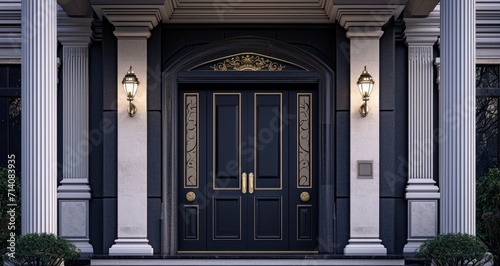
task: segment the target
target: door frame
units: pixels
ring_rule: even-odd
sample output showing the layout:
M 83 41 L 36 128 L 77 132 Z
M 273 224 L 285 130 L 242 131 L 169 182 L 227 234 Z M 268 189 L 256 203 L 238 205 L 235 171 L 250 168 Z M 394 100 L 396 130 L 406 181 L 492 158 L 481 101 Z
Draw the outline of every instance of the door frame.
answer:
M 178 88 L 180 83 L 196 83 L 200 84 L 213 83 L 299 83 L 316 84 L 318 89 L 318 143 L 319 153 L 317 165 L 319 175 L 316 182 L 318 186 L 318 249 L 320 253 L 334 253 L 335 234 L 336 228 L 334 193 L 335 169 L 335 81 L 335 75 L 332 69 L 316 56 L 289 44 L 275 40 L 253 37 L 227 39 L 214 42 L 188 53 L 168 66 L 162 73 L 162 203 L 162 254 L 169 255 L 177 255 L 178 199 L 178 179 L 179 174 L 178 163 Z M 280 71 L 207 71 L 200 67 L 214 62 L 222 57 L 244 53 L 249 52 L 267 56 L 291 66 Z

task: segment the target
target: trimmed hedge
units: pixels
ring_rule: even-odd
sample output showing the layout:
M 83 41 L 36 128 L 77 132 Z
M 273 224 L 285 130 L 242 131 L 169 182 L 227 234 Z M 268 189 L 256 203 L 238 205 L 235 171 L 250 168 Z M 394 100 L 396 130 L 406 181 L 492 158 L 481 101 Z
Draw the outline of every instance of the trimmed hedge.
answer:
M 490 169 L 488 174 L 478 179 L 476 186 L 476 208 L 477 234 L 485 243 L 493 254 L 496 262 L 500 259 L 500 169 Z
M 16 248 L 15 259 L 11 261 L 13 265 L 52 266 L 56 266 L 63 265 L 65 260 L 75 260 L 80 256 L 78 251 L 75 246 L 65 239 L 51 234 L 42 233 L 40 234 L 29 234 L 19 237 L 16 243 Z M 10 258 L 4 258 L 4 260 L 8 260 Z
M 493 256 L 487 252 L 488 250 L 487 246 L 479 239 L 474 236 L 459 233 L 457 234 L 444 234 L 425 242 L 420 246 L 416 256 L 420 258 L 428 258 L 432 259 L 434 265 L 439 266 L 470 265 L 482 266 L 493 259 Z

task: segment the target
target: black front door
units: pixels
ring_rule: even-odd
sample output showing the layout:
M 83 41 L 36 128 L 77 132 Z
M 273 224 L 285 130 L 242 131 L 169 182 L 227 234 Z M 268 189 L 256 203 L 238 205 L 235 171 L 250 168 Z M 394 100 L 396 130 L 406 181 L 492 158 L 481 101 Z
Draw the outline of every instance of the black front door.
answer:
M 179 192 L 179 252 L 195 251 L 242 252 L 255 251 L 313 251 L 316 246 L 317 222 L 317 191 L 313 176 L 317 174 L 313 164 L 314 130 L 314 120 L 315 110 L 313 106 L 315 91 L 304 86 L 278 85 L 272 86 L 234 84 L 221 86 L 191 85 L 180 91 L 179 116 L 181 126 L 179 132 L 180 167 Z

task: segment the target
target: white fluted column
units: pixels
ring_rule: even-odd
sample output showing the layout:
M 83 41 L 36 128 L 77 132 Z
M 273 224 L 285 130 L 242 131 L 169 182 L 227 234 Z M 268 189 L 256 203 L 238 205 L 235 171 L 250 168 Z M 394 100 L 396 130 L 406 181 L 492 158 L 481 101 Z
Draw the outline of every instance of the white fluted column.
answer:
M 409 133 L 408 138 L 408 181 L 406 189 L 406 196 L 408 207 L 408 241 L 404 248 L 404 254 L 414 254 L 420 245 L 428 239 L 437 236 L 438 230 L 438 209 L 439 191 L 433 176 L 434 170 L 433 166 L 434 160 L 434 128 L 433 123 L 434 112 L 433 108 L 434 102 L 434 89 L 433 46 L 437 42 L 439 34 L 439 5 L 426 18 L 405 18 L 405 40 L 408 46 L 408 129 Z
M 22 234 L 41 232 L 57 234 L 57 93 L 57 36 L 56 27 L 57 15 L 56 8 L 57 4 L 56 0 L 39 0 L 35 1 L 22 1 L 22 113 L 22 167 L 21 171 L 22 181 Z
M 440 219 L 441 233 L 461 232 L 474 235 L 476 230 L 475 221 L 475 157 L 476 153 L 475 144 L 475 105 L 476 101 L 475 94 L 475 0 L 441 0 L 441 82 L 439 103 L 441 108 L 440 117 L 440 149 L 439 160 L 440 164 L 441 208 Z
M 89 148 L 89 67 L 89 57 L 88 46 L 91 40 L 92 34 L 91 26 L 92 18 L 69 18 L 60 7 L 58 19 L 58 38 L 63 46 L 62 78 L 63 86 L 63 145 L 62 149 L 63 155 L 63 179 L 58 189 L 59 209 L 59 235 L 67 239 L 77 247 L 82 254 L 93 254 L 93 249 L 89 242 L 89 207 L 90 191 L 88 170 Z
M 413 43 L 409 43 L 408 52 L 408 82 L 409 86 L 408 90 L 409 98 L 409 157 L 409 178 L 406 190 L 406 198 L 408 201 L 408 242 L 405 246 L 404 253 L 415 253 L 419 246 L 428 239 L 437 236 L 438 230 L 438 208 L 439 190 L 433 178 L 433 98 L 434 91 L 433 66 L 433 44 Z M 436 35 L 434 40 L 438 40 Z

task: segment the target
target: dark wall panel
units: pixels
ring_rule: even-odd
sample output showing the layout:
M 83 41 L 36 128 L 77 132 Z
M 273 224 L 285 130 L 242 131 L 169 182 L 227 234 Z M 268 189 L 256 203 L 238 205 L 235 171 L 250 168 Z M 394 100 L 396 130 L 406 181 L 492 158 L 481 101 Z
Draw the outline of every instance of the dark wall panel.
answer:
M 438 140 L 439 132 L 439 89 L 438 91 L 439 85 L 434 81 L 434 93 L 433 97 L 434 100 L 433 105 L 434 111 L 433 120 L 434 118 L 433 125 L 433 134 L 434 138 L 433 142 L 433 160 L 434 158 L 433 166 L 433 170 L 434 170 L 433 174 L 434 180 L 439 188 L 439 138 Z M 440 55 L 440 51 L 439 47 L 436 43 L 434 46 L 434 58 L 439 57 Z M 438 72 L 436 68 L 434 68 L 434 80 L 438 76 Z
M 336 24 L 336 36 L 337 40 L 336 51 L 336 59 L 337 57 L 336 66 L 336 109 L 339 110 L 350 111 L 350 40 L 346 36 L 346 31 L 340 26 Z
M 232 28 L 234 29 L 229 29 L 225 31 L 225 38 L 230 38 L 244 36 L 258 36 L 267 38 L 272 39 L 276 39 L 276 31 L 274 28 L 262 29 L 254 29 L 236 28 Z
M 395 92 L 395 44 L 394 23 L 392 19 L 383 27 L 384 33 L 380 39 L 380 75 L 379 79 L 380 99 L 380 110 L 394 110 Z
M 147 63 L 148 67 L 147 72 L 147 104 L 148 110 L 152 110 L 161 111 L 161 83 L 162 79 L 161 60 L 161 24 L 151 30 L 151 36 L 147 42 L 148 49 L 147 54 Z
M 334 25 L 307 25 L 287 26 L 283 25 L 279 26 L 273 25 L 231 25 L 227 26 L 217 25 L 198 26 L 188 25 L 169 25 L 164 27 L 163 32 L 163 63 L 165 67 L 172 63 L 183 55 L 192 50 L 208 43 L 228 38 L 253 36 L 274 39 L 289 43 L 309 52 L 321 59 L 328 65 L 334 69 L 335 47 L 335 29 Z
M 348 242 L 350 235 L 350 203 L 349 199 L 342 198 L 344 199 L 336 199 L 336 225 L 335 232 L 336 236 L 335 238 L 336 244 L 334 242 L 335 252 L 339 254 L 344 254 L 344 249 Z
M 105 198 L 103 199 L 92 199 L 90 202 L 90 242 L 94 249 L 94 254 L 96 255 L 109 253 L 109 249 L 114 243 L 117 238 L 117 201 L 113 198 Z
M 148 198 L 148 205 L 147 234 L 148 239 L 150 244 L 153 248 L 155 254 L 161 253 L 161 198 Z
M 103 223 L 103 199 L 94 198 L 90 200 L 89 208 L 90 206 L 89 213 L 89 235 L 90 243 L 94 250 L 94 254 L 104 254 L 103 245 L 103 232 L 104 228 Z
M 393 199 L 387 198 L 385 199 L 381 199 L 380 206 L 380 236 L 383 244 L 387 249 L 388 254 L 402 255 L 404 246 L 406 243 L 407 236 L 406 227 L 407 220 L 406 209 L 406 200 L 402 199 Z
M 162 49 L 163 63 L 173 60 L 182 56 L 184 54 L 178 53 L 186 47 L 195 47 L 215 41 L 224 39 L 224 31 L 219 28 L 206 27 L 200 26 L 195 27 L 191 26 L 187 27 L 187 26 L 182 27 L 178 26 L 164 26 L 163 35 L 162 33 L 163 44 Z
M 103 150 L 104 134 L 103 113 L 103 89 L 102 52 L 102 42 L 93 42 L 89 49 L 89 111 L 89 180 L 91 188 L 92 197 L 103 197 Z
M 318 25 L 307 28 L 303 27 L 303 25 L 291 26 L 291 25 L 286 28 L 277 29 L 276 34 L 276 38 L 277 40 L 289 43 L 305 50 L 315 55 L 327 64 L 334 69 L 335 53 L 335 29 L 334 25 Z
M 103 29 L 102 40 L 102 53 L 103 63 L 102 61 L 104 75 L 103 76 L 103 106 L 104 110 L 117 110 L 117 87 L 116 89 L 117 81 L 117 40 L 113 33 L 115 27 L 103 16 L 102 31 Z
M 349 197 L 350 193 L 350 112 L 337 112 L 336 120 L 337 124 L 336 131 L 336 175 L 335 177 L 336 197 Z
M 108 197 L 117 197 L 117 120 L 117 114 L 114 110 L 113 112 L 104 112 L 102 121 L 104 130 L 103 131 L 104 135 L 103 150 L 103 196 Z
M 395 141 L 395 129 L 394 112 L 390 111 L 382 111 L 380 114 L 380 124 L 381 122 L 380 131 L 380 197 L 404 197 L 404 194 L 407 181 L 404 169 L 401 164 L 406 162 L 397 160 L 395 156 L 398 156 L 395 151 L 396 142 Z
M 103 199 L 103 225 L 102 223 L 103 231 L 103 254 L 109 254 L 109 248 L 114 244 L 117 237 L 117 200 L 114 198 Z
M 161 132 L 161 113 L 157 112 L 150 111 L 148 114 L 148 167 L 147 171 L 148 179 L 148 190 L 147 188 L 148 197 L 161 197 L 161 173 L 162 169 L 161 164 L 161 149 L 162 145 Z
M 408 67 L 407 46 L 401 41 L 397 41 L 395 47 L 395 58 L 396 62 L 395 73 L 396 80 L 395 101 L 394 124 L 394 144 L 395 142 L 394 151 L 394 171 L 396 174 L 398 179 L 401 179 L 404 186 L 400 184 L 397 186 L 398 196 L 404 197 L 405 189 L 408 178 L 408 83 L 407 79 Z
M 63 112 L 63 103 L 64 99 L 62 67 L 58 69 L 57 76 L 58 80 L 57 87 L 57 136 L 61 136 L 57 138 L 57 166 L 58 164 L 57 170 L 58 184 L 63 178 L 63 167 L 64 163 L 63 158 L 63 149 L 64 151 L 63 142 L 63 117 L 64 119 Z M 57 56 L 63 61 L 63 46 L 58 42 L 57 52 Z

